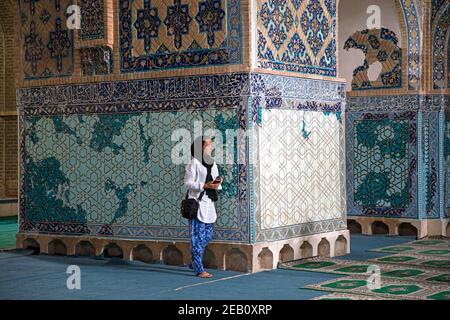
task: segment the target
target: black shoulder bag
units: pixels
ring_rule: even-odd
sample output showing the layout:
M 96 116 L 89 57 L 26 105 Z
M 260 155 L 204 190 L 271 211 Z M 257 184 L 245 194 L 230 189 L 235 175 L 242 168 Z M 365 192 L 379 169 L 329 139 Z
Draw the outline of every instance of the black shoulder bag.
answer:
M 206 191 L 202 191 L 199 198 L 197 200 L 195 199 L 188 199 L 188 195 L 189 191 L 188 191 L 184 200 L 182 200 L 181 207 L 181 213 L 184 218 L 191 220 L 196 218 L 198 213 L 199 206 L 199 202 L 200 202 L 205 192 Z

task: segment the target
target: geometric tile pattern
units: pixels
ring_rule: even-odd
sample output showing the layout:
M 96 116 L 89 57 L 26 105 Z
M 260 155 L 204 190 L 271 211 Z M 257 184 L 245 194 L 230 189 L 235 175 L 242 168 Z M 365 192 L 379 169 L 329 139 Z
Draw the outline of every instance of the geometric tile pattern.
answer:
M 206 111 L 159 112 L 87 115 L 47 116 L 31 117 L 26 120 L 25 161 L 26 178 L 25 183 L 25 220 L 30 223 L 65 225 L 68 233 L 83 233 L 122 236 L 159 238 L 162 229 L 173 238 L 187 237 L 187 222 L 179 216 L 179 203 L 185 192 L 183 187 L 184 165 L 175 165 L 170 158 L 174 144 L 171 140 L 172 128 L 191 128 L 194 120 L 202 120 L 204 128 L 216 128 L 223 130 L 236 128 L 237 118 L 236 110 L 220 110 L 210 109 Z M 219 171 L 231 188 L 225 187 L 217 204 L 218 215 L 216 239 L 238 238 L 243 217 L 240 211 L 237 189 L 239 184 L 237 167 L 232 164 L 219 165 Z
M 81 9 L 81 28 L 79 34 L 79 39 L 84 40 L 103 39 L 105 34 L 104 17 L 104 0 L 80 0 L 78 3 Z
M 250 151 L 253 155 L 254 217 L 255 241 L 270 241 L 289 238 L 300 234 L 305 235 L 345 229 L 345 190 L 344 177 L 345 173 L 344 160 L 344 131 L 340 119 L 344 99 L 342 86 L 320 90 L 320 86 L 328 83 L 324 81 L 298 83 L 289 77 L 269 77 L 261 75 L 252 75 L 252 94 L 253 138 Z M 303 97 L 293 98 L 295 92 L 304 92 Z M 328 161 L 329 157 L 335 160 L 332 165 Z M 326 196 L 317 199 L 318 193 Z M 286 146 L 278 152 L 281 145 Z M 330 96 L 323 95 L 326 91 Z
M 354 170 L 355 181 L 354 192 L 355 203 L 365 208 L 376 207 L 403 208 L 407 207 L 409 201 L 408 188 L 408 168 L 409 164 L 408 153 L 408 120 L 381 120 L 377 121 L 371 120 L 360 120 L 355 122 L 355 127 L 356 131 L 355 138 L 354 161 L 355 161 Z
M 328 116 L 321 112 L 288 110 L 267 110 L 263 111 L 261 127 L 257 128 L 259 151 L 258 163 L 260 183 L 261 229 L 264 230 L 314 222 L 339 219 L 342 215 L 341 208 L 340 173 L 338 165 L 340 161 L 339 132 L 340 123 L 335 116 Z M 303 136 L 301 130 L 302 123 L 305 123 L 310 134 L 306 140 Z
M 344 46 L 344 50 L 355 49 L 361 49 L 366 56 L 363 65 L 354 70 L 353 74 L 352 89 L 355 90 L 374 89 L 389 88 L 400 88 L 402 84 L 401 77 L 402 72 L 401 68 L 402 62 L 402 50 L 398 46 L 398 38 L 393 32 L 385 28 L 368 30 L 368 29 L 354 33 L 346 42 Z M 374 81 L 370 81 L 368 77 L 369 66 L 378 61 L 382 66 L 382 70 L 378 78 Z
M 264 111 L 279 109 L 307 115 L 306 126 L 293 128 L 305 145 L 314 144 L 313 151 L 323 150 L 323 154 L 344 154 L 343 129 L 340 119 L 345 93 L 342 84 L 328 81 L 311 81 L 306 79 L 251 73 L 231 73 L 224 75 L 214 75 L 107 82 L 26 88 L 19 89 L 17 94 L 20 136 L 20 230 L 30 232 L 97 235 L 151 239 L 188 239 L 188 231 L 178 212 L 181 184 L 172 182 L 179 179 L 183 168 L 164 163 L 170 141 L 169 128 L 184 127 L 191 131 L 194 114 L 203 119 L 208 127 L 215 127 L 223 132 L 229 128 L 253 128 L 253 100 L 259 98 Z M 249 163 L 253 158 L 253 134 L 251 130 L 249 139 L 237 148 L 239 162 L 219 169 L 225 178 L 222 202 L 218 204 L 218 224 L 215 230 L 214 240 L 240 242 L 270 241 L 301 235 L 342 230 L 345 226 L 343 162 L 330 171 L 341 172 L 338 205 L 332 202 L 336 193 L 330 192 L 327 204 L 338 209 L 329 214 L 339 214 L 336 219 L 326 220 L 302 221 L 292 220 L 289 226 L 261 230 L 262 214 L 258 200 L 258 163 Z M 165 183 L 175 188 L 169 192 L 173 196 L 162 199 L 162 187 Z M 334 142 L 333 149 L 319 140 L 323 138 Z M 42 200 L 27 202 L 28 197 Z M 311 133 L 305 138 L 302 129 Z M 27 185 L 42 185 L 31 189 Z M 100 184 L 92 183 L 95 176 Z M 52 173 L 50 179 L 45 179 L 48 173 Z M 57 222 L 65 219 L 73 222 Z
M 413 218 L 418 216 L 417 182 L 418 160 L 417 141 L 418 133 L 417 114 L 413 112 L 399 112 L 395 113 L 347 113 L 347 212 L 349 216 L 373 216 Z
M 290 71 L 328 76 L 336 76 L 336 0 L 330 0 L 325 1 L 311 0 L 283 1 L 279 0 L 257 1 L 258 67 L 263 68 Z
M 73 30 L 67 30 L 65 9 L 72 4 L 73 0 L 47 0 L 39 1 L 33 0 L 27 1 L 23 0 L 19 0 L 20 16 L 21 20 L 20 31 L 20 37 L 23 53 L 23 64 L 24 78 L 28 80 L 65 76 L 69 76 L 73 73 L 74 51 Z
M 449 190 L 450 182 L 448 155 L 450 134 L 446 131 L 450 117 L 444 110 L 450 101 L 450 95 L 418 95 L 412 95 L 352 97 L 347 99 L 346 109 L 347 113 L 346 131 L 347 161 L 347 204 L 349 216 L 378 216 L 428 219 L 445 218 L 450 211 L 450 194 Z M 384 161 L 377 149 L 370 149 L 372 156 L 370 160 L 366 159 L 367 155 L 366 151 L 361 151 L 360 164 L 371 167 L 378 161 L 381 166 L 386 166 L 392 172 L 382 178 L 390 183 L 392 179 L 401 177 L 408 182 L 408 207 L 400 210 L 396 210 L 375 206 L 370 209 L 364 209 L 361 197 L 358 204 L 355 198 L 358 183 L 356 173 L 361 174 L 360 169 L 355 167 L 357 144 L 355 139 L 357 123 L 364 120 L 364 116 L 368 119 L 408 121 L 408 169 L 401 174 L 403 166 L 398 163 L 393 167 L 391 159 Z M 373 200 L 381 201 L 394 195 L 390 184 L 380 189 L 373 188 L 367 189 L 375 196 Z M 381 141 L 386 132 L 379 131 L 371 137 Z M 394 154 L 394 160 L 400 161 L 398 154 Z M 400 180 L 396 180 L 395 184 L 403 185 Z M 361 191 L 358 196 L 365 195 Z M 366 193 L 365 200 L 369 199 Z M 370 141 L 365 139 L 365 144 Z M 372 178 L 377 178 L 373 173 Z
M 241 63 L 241 32 L 241 0 L 206 0 L 202 1 L 186 0 L 165 0 L 161 1 L 147 0 L 119 0 L 120 69 L 122 73 L 149 71 L 153 70 L 209 66 Z
M 342 84 L 329 81 L 312 81 L 307 79 L 259 74 L 251 74 L 251 101 L 249 101 L 249 114 L 254 120 L 249 124 L 253 126 L 252 140 L 249 153 L 253 155 L 253 188 L 254 236 L 256 242 L 280 240 L 297 236 L 342 230 L 346 228 L 345 209 L 345 187 L 344 180 L 345 170 L 344 161 L 340 161 L 344 156 L 344 131 L 340 119 L 345 97 L 345 90 Z M 314 203 L 315 193 L 305 191 L 300 198 L 306 201 L 295 209 L 295 217 L 289 205 L 299 204 L 299 197 L 293 199 L 281 198 L 282 208 L 276 212 L 281 215 L 273 214 L 277 209 L 267 190 L 273 182 L 268 176 L 269 159 L 273 159 L 275 165 L 279 164 L 278 157 L 285 157 L 291 151 L 272 156 L 266 152 L 269 144 L 275 149 L 281 140 L 292 145 L 298 164 L 290 159 L 286 161 L 293 171 L 298 172 L 298 167 L 311 165 L 310 154 L 315 154 L 322 160 L 322 154 L 337 156 L 339 161 L 335 162 L 329 172 L 330 176 L 337 171 L 341 174 L 332 184 L 339 189 L 326 191 L 330 196 L 328 200 L 320 199 L 319 204 Z M 299 189 L 308 190 L 311 182 L 304 178 L 301 183 L 295 183 L 295 176 L 287 174 L 285 178 L 291 181 L 289 193 L 297 195 Z M 301 176 L 306 175 L 316 182 L 322 178 L 327 181 L 326 172 L 316 168 L 315 172 L 302 171 Z M 334 218 L 322 220 L 315 218 L 308 220 L 309 212 L 318 204 L 321 215 Z M 284 132 L 281 127 L 281 118 L 290 127 Z M 324 212 L 324 206 L 334 207 L 331 212 Z M 275 172 L 272 176 L 274 183 L 280 180 Z M 268 220 L 272 220 L 274 227 L 268 227 Z M 292 122 L 285 114 L 293 114 Z M 281 135 L 282 139 L 276 139 L 276 135 Z M 283 139 L 291 136 L 292 141 Z M 322 143 L 322 138 L 330 143 Z M 262 137 L 266 139 L 265 143 L 261 141 Z M 261 167 L 264 162 L 267 168 Z M 305 139 L 305 131 L 309 137 Z M 272 217 L 265 217 L 268 213 Z M 303 152 L 300 157 L 299 150 Z M 283 166 L 277 166 L 284 170 Z M 322 185 L 322 189 L 328 189 Z

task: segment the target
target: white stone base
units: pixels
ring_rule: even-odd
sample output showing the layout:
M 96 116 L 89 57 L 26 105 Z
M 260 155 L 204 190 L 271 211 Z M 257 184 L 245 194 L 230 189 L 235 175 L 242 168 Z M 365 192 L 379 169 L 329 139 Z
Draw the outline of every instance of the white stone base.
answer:
M 362 217 L 351 216 L 347 217 L 348 221 L 356 221 L 361 227 L 362 234 L 369 235 L 373 235 L 373 227 L 374 223 L 379 222 L 384 223 L 388 228 L 388 235 L 404 235 L 401 231 L 401 227 L 409 223 L 417 229 L 417 237 L 420 239 L 429 236 L 443 236 L 450 237 L 449 232 L 449 219 L 426 219 L 422 220 L 412 219 L 397 219 L 393 218 L 371 217 Z
M 316 256 L 323 256 L 330 257 L 344 255 L 350 252 L 350 235 L 348 230 L 331 232 L 271 242 L 251 244 L 215 242 L 210 243 L 206 249 L 204 259 L 205 267 L 254 273 L 259 271 L 277 268 L 278 263 L 287 261 Z M 163 262 L 170 265 L 187 265 L 190 261 L 190 243 L 185 241 L 173 242 L 169 241 L 135 240 L 80 236 L 74 236 L 18 233 L 16 237 L 17 249 L 35 247 L 39 249 L 40 253 L 66 255 L 83 255 L 98 256 L 106 252 L 111 256 L 120 256 L 125 260 L 139 260 L 149 262 Z

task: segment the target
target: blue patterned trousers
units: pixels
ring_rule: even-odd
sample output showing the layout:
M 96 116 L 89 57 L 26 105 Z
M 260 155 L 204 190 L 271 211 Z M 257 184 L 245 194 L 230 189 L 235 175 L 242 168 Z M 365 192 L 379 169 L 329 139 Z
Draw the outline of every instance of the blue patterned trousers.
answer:
M 211 240 L 213 235 L 213 224 L 207 224 L 202 222 L 197 219 L 193 219 L 189 221 L 190 230 L 191 246 L 191 251 L 192 267 L 195 273 L 198 274 L 204 272 L 203 264 L 202 261 L 204 252 L 207 245 Z

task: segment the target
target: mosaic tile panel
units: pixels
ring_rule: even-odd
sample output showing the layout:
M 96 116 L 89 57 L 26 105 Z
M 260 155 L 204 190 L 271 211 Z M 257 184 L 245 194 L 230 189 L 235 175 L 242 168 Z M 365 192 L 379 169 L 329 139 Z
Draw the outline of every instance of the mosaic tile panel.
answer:
M 216 128 L 220 130 L 236 129 L 240 123 L 236 110 L 220 110 L 210 109 L 206 111 L 157 112 L 89 115 L 42 116 L 28 117 L 26 121 L 25 156 L 25 197 L 24 218 L 21 222 L 21 231 L 61 232 L 62 227 L 67 234 L 85 234 L 140 238 L 188 238 L 187 220 L 181 218 L 179 211 L 180 200 L 184 195 L 183 178 L 185 165 L 174 165 L 171 159 L 171 152 L 175 142 L 170 141 L 173 128 L 185 128 L 191 131 L 194 120 L 203 121 L 204 128 Z M 243 182 L 237 177 L 240 173 L 236 164 L 224 164 L 218 169 L 227 182 L 217 205 L 218 219 L 215 239 L 245 241 L 248 236 L 246 229 L 248 214 L 240 205 L 239 185 Z
M 440 210 L 439 205 L 441 196 L 439 190 L 439 152 L 440 148 L 438 143 L 439 139 L 439 112 L 423 112 L 423 153 L 424 157 L 423 164 L 424 166 L 423 173 L 425 181 L 424 193 L 425 197 L 424 201 L 425 215 L 428 218 L 440 218 Z
M 344 46 L 344 50 L 359 49 L 366 55 L 363 65 L 356 68 L 353 73 L 352 90 L 378 89 L 393 88 L 400 88 L 402 85 L 402 51 L 398 44 L 398 39 L 395 33 L 385 28 L 359 31 L 348 38 Z M 368 74 L 369 66 L 378 61 L 382 66 L 381 72 L 377 80 L 373 81 L 369 80 Z
M 86 47 L 80 48 L 79 52 L 80 56 L 81 64 L 81 69 L 82 75 L 106 75 L 112 73 L 113 69 L 113 55 L 112 48 L 108 46 L 99 46 L 95 47 Z
M 83 84 L 38 87 L 19 89 L 17 93 L 18 110 L 24 110 L 30 114 L 78 112 L 83 113 L 101 112 L 108 105 L 107 112 L 114 112 L 156 110 L 177 110 L 185 108 L 206 108 L 213 98 L 221 99 L 223 103 L 230 101 L 234 103 L 233 99 L 250 94 L 250 75 L 242 73 L 232 73 L 224 75 L 213 75 L 156 79 L 148 79 L 132 81 L 119 81 Z M 315 92 L 319 92 L 320 88 L 316 88 Z M 305 94 L 298 91 L 297 95 Z M 193 105 L 191 100 L 196 100 Z
M 21 173 L 20 212 L 21 231 L 29 232 L 100 235 L 149 239 L 187 239 L 187 231 L 184 225 L 177 224 L 178 211 L 160 216 L 150 195 L 153 191 L 158 199 L 166 174 L 171 182 L 179 178 L 180 168 L 166 168 L 163 155 L 170 143 L 165 140 L 168 130 L 182 124 L 189 125 L 196 114 L 213 127 L 217 127 L 222 131 L 230 127 L 243 129 L 257 127 L 252 101 L 258 98 L 264 111 L 280 109 L 310 116 L 305 126 L 294 128 L 301 138 L 315 141 L 315 153 L 319 151 L 344 154 L 343 131 L 341 115 L 345 94 L 344 86 L 339 83 L 269 75 L 236 73 L 232 74 L 173 78 L 40 87 L 19 89 L 17 95 L 19 113 Z M 269 241 L 303 235 L 345 229 L 345 187 L 343 183 L 343 161 L 339 171 L 340 199 L 337 205 L 332 196 L 327 203 L 339 209 L 340 216 L 329 220 L 293 221 L 291 225 L 261 230 L 261 214 L 254 187 L 260 180 L 256 163 L 251 163 L 246 154 L 253 154 L 252 134 L 238 149 L 236 154 L 245 162 L 229 166 L 223 175 L 230 176 L 230 181 L 239 181 L 225 185 L 226 203 L 221 204 L 221 212 L 231 211 L 221 218 L 215 240 L 244 242 Z M 179 189 L 171 190 L 172 196 L 164 202 L 164 208 L 175 208 L 181 195 L 181 184 Z M 319 142 L 322 137 L 338 142 L 338 151 L 329 149 L 327 144 Z M 54 173 L 49 184 L 43 183 L 42 175 L 50 171 Z M 29 196 L 45 199 L 41 201 L 26 202 Z M 57 222 L 61 217 L 68 218 L 69 222 Z M 137 213 L 145 205 L 145 214 Z M 29 167 L 37 174 L 28 175 Z M 30 221 L 27 216 L 44 221 Z M 320 129 L 324 124 L 331 132 Z M 96 189 L 95 193 L 88 192 L 90 187 Z M 154 184 L 155 177 L 163 182 Z M 102 181 L 97 186 L 92 179 Z M 26 187 L 35 184 L 40 188 Z M 334 137 L 338 126 L 339 135 Z
M 257 10 L 258 50 L 257 54 L 258 60 L 258 68 L 273 69 L 328 76 L 336 76 L 336 0 L 330 0 L 325 1 L 313 0 L 285 1 L 281 0 L 265 0 L 257 2 Z
M 32 0 L 28 1 L 24 0 L 19 0 L 20 18 L 20 39 L 22 50 L 22 55 L 24 78 L 27 80 L 66 76 L 70 76 L 73 72 L 74 56 L 74 41 L 73 30 L 69 30 L 66 25 L 67 16 L 66 11 L 67 7 L 73 4 L 73 0 L 44 0 L 40 1 Z
M 418 133 L 417 112 L 399 112 L 395 113 L 347 113 L 347 190 L 348 216 L 373 216 L 413 218 L 418 216 L 417 172 L 418 168 L 418 154 L 417 145 Z
M 264 94 L 255 88 L 261 94 L 252 97 L 253 133 L 253 153 L 255 235 L 256 241 L 271 241 L 294 237 L 299 234 L 305 235 L 345 229 L 345 214 L 344 153 L 344 133 L 341 121 L 342 105 L 338 98 L 333 102 L 321 100 L 314 101 L 284 97 L 273 92 Z M 259 88 L 277 88 L 276 82 L 272 81 L 261 81 Z
M 120 71 L 124 73 L 150 71 L 154 70 L 234 64 L 242 63 L 241 0 L 166 0 L 162 1 L 142 0 L 119 0 Z
M 272 120 L 276 119 L 278 112 L 294 114 L 296 119 L 304 114 L 309 116 L 309 120 L 290 127 L 288 131 L 282 131 L 294 139 L 301 139 L 302 146 L 313 144 L 313 142 L 305 142 L 314 135 L 327 138 L 332 141 L 339 140 L 339 146 L 338 151 L 328 145 L 337 146 L 333 144 L 321 144 L 316 146 L 315 152 L 333 153 L 338 152 L 342 160 L 344 156 L 344 132 L 340 121 L 345 99 L 345 86 L 340 83 L 325 81 L 316 81 L 298 78 L 257 74 L 251 74 L 251 89 L 252 95 L 249 104 L 249 117 L 252 117 L 253 139 L 251 154 L 253 154 L 254 216 L 255 241 L 272 241 L 294 237 L 298 235 L 305 235 L 345 229 L 345 192 L 344 175 L 345 169 L 343 161 L 335 163 L 341 175 L 339 179 L 340 191 L 335 190 L 340 196 L 339 200 L 332 206 L 338 207 L 341 215 L 336 218 L 325 220 L 308 221 L 305 216 L 304 206 L 292 218 L 290 222 L 295 224 L 276 227 L 263 229 L 264 212 L 261 192 L 263 183 L 260 153 L 261 145 L 266 146 L 258 141 L 267 122 L 263 120 L 265 116 L 271 116 L 273 112 Z M 324 124 L 331 120 L 332 126 L 327 126 L 331 131 L 316 129 L 319 122 Z M 308 187 L 293 184 L 291 190 L 304 190 Z M 274 225 L 280 225 L 280 221 L 276 214 L 272 214 Z M 282 204 L 291 204 L 298 200 L 290 199 L 283 199 Z M 272 200 L 264 202 L 270 208 L 277 207 Z M 275 127 L 280 128 L 282 124 L 276 120 L 271 122 Z M 301 195 L 311 200 L 315 193 L 311 191 L 307 196 Z M 321 212 L 324 216 L 336 214 L 336 212 Z M 311 176 L 320 176 L 321 172 L 313 172 Z M 302 163 L 307 163 L 307 152 L 306 152 Z M 333 136 L 336 131 L 336 125 L 339 129 L 337 136 Z M 281 219 L 286 221 L 286 215 L 280 215 Z M 294 219 L 299 218 L 300 222 Z M 277 139 L 277 144 L 281 143 Z M 291 163 L 295 167 L 296 163 Z M 286 124 L 290 123 L 287 119 Z
M 271 229 L 320 221 L 340 219 L 342 215 L 340 204 L 340 179 L 339 164 L 340 160 L 339 135 L 339 122 L 335 116 L 325 115 L 321 112 L 288 110 L 263 110 L 261 127 L 257 127 L 258 143 L 258 155 L 260 182 L 261 230 Z M 306 139 L 302 132 L 304 125 L 309 134 Z
M 81 10 L 81 28 L 79 32 L 79 38 L 82 40 L 86 40 L 103 39 L 105 35 L 104 12 L 104 0 L 80 0 L 78 4 Z
M 449 101 L 449 95 L 400 95 L 392 96 L 353 97 L 348 99 L 346 107 L 347 115 L 346 127 L 348 215 L 354 215 L 418 218 L 425 219 L 434 219 L 446 217 L 450 209 L 446 209 L 448 199 L 446 186 L 450 184 L 446 175 L 447 148 L 442 149 L 446 144 L 445 118 L 450 119 L 448 115 L 444 116 L 444 110 Z M 362 169 L 356 168 L 357 136 L 357 123 L 370 119 L 380 121 L 408 121 L 408 173 L 400 163 L 393 165 L 391 160 L 387 161 L 380 156 L 378 149 L 371 150 L 372 160 L 364 160 L 366 156 L 366 150 L 360 154 L 365 163 L 373 163 L 379 161 L 381 166 L 387 166 L 389 174 L 385 174 L 386 183 L 384 187 L 385 195 L 393 194 L 391 183 L 392 177 L 397 176 L 389 172 L 399 170 L 398 174 L 408 174 L 403 176 L 403 181 L 408 181 L 409 186 L 407 207 L 395 210 L 391 207 L 386 208 L 375 206 L 365 210 L 364 204 L 355 197 L 358 183 L 356 174 Z M 378 132 L 363 139 L 369 143 L 370 137 L 380 139 L 386 134 L 386 130 L 379 125 Z M 375 195 L 374 200 L 383 200 L 372 185 L 371 189 Z M 401 180 L 396 180 L 399 184 Z
M 297 99 L 310 107 L 322 103 L 324 109 L 333 109 L 337 103 L 339 108 L 345 99 L 345 87 L 342 83 L 253 73 L 230 73 L 223 75 L 213 75 L 158 79 L 151 79 L 132 81 L 121 81 L 71 85 L 67 86 L 50 86 L 19 89 L 17 95 L 18 109 L 25 111 L 29 114 L 72 112 L 90 113 L 101 110 L 97 105 L 108 104 L 110 112 L 128 111 L 132 107 L 134 111 L 143 110 L 169 110 L 187 108 L 186 101 L 200 98 L 193 107 L 200 107 L 201 101 L 213 98 L 221 99 L 226 102 L 230 98 L 245 97 L 251 95 L 262 97 L 276 105 L 278 98 Z M 176 99 L 181 99 L 180 104 L 174 103 Z M 153 103 L 149 108 L 148 103 Z M 44 104 L 47 108 L 41 108 Z

